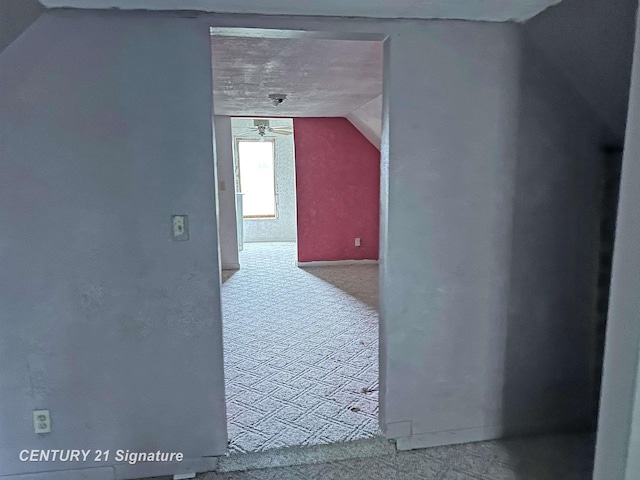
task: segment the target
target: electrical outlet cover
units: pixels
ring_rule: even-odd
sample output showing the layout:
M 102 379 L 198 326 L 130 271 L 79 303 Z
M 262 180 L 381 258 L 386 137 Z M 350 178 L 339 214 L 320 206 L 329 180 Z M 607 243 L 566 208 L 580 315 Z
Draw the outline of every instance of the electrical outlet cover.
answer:
M 34 410 L 33 413 L 34 429 L 36 434 L 51 433 L 51 427 L 50 414 L 49 410 Z
M 183 241 L 189 239 L 188 219 L 187 215 L 171 215 L 171 231 L 173 240 Z

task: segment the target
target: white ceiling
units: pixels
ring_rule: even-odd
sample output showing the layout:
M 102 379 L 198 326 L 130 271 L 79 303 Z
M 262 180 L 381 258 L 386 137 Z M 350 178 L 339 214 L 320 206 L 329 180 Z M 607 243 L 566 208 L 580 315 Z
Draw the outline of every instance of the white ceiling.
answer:
M 179 9 L 226 13 L 277 14 L 290 15 L 351 16 L 385 18 L 419 18 L 424 19 L 437 18 L 498 21 L 525 21 L 550 6 L 558 3 L 562 0 L 319 0 L 148 0 L 40 0 L 47 7 L 93 8 L 110 8 L 162 10 L 174 10 Z
M 289 39 L 274 38 L 270 39 L 212 36 L 212 61 L 214 76 L 214 106 L 216 114 L 235 116 L 344 116 L 380 95 L 382 91 L 382 43 L 370 41 L 332 40 L 303 38 Z M 284 93 L 288 98 L 276 108 L 268 98 L 269 93 Z

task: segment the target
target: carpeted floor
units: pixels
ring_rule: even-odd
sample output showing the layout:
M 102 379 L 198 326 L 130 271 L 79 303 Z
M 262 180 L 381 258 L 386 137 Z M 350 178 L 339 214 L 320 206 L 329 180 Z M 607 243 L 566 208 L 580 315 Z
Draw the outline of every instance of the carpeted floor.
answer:
M 295 446 L 324 444 L 370 438 L 380 434 L 377 427 L 378 404 L 378 362 L 377 265 L 322 267 L 302 269 L 295 266 L 296 248 L 295 243 L 246 243 L 240 257 L 241 269 L 234 273 L 224 271 L 222 291 L 227 408 L 230 452 L 243 453 Z
M 410 451 L 395 451 L 392 444 L 381 439 L 329 446 L 270 451 L 262 454 L 232 455 L 221 459 L 217 471 L 197 476 L 198 480 L 591 480 L 594 448 L 594 436 L 587 434 L 566 434 L 501 440 L 440 447 Z

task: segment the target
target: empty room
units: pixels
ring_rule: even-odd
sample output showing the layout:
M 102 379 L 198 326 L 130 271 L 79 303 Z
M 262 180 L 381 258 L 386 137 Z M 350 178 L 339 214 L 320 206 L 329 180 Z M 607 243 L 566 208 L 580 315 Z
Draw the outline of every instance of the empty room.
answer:
M 1 480 L 266 480 L 270 479 L 427 480 L 638 480 L 639 462 L 640 240 L 640 140 L 640 49 L 636 47 L 638 0 L 466 0 L 434 1 L 327 0 L 323 2 L 263 0 L 0 0 L 0 455 Z

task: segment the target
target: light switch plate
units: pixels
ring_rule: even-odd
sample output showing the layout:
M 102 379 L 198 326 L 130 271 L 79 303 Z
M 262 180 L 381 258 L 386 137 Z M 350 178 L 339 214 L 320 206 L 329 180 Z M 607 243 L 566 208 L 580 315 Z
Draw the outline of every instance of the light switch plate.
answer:
M 171 215 L 171 232 L 173 240 L 182 241 L 189 239 L 188 220 L 187 215 Z
M 34 429 L 36 434 L 51 433 L 51 427 L 50 414 L 49 410 L 33 410 L 33 415 Z

